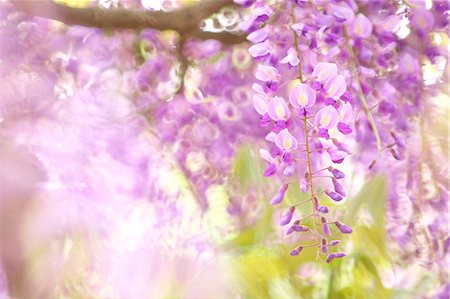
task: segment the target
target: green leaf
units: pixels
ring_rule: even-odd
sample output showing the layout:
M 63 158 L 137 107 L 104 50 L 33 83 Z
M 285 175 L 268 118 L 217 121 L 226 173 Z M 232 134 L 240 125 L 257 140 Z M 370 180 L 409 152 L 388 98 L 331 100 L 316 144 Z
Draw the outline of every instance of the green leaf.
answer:
M 256 155 L 249 145 L 243 147 L 237 152 L 235 161 L 233 169 L 233 177 L 238 180 L 245 191 L 251 185 L 258 185 L 262 184 L 263 180 L 261 162 L 261 160 L 258 155 Z

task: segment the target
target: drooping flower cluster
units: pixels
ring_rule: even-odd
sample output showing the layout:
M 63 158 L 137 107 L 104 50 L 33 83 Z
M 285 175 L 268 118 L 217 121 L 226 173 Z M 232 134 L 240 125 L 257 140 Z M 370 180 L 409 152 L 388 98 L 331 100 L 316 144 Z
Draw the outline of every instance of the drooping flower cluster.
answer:
M 335 258 L 344 257 L 344 253 L 336 252 L 328 254 L 328 247 L 335 246 L 340 242 L 329 239 L 332 234 L 329 225 L 333 223 L 339 232 L 346 234 L 351 233 L 352 229 L 336 220 L 330 221 L 327 216 L 329 208 L 321 204 L 319 193 L 325 193 L 332 201 L 339 202 L 346 196 L 346 190 L 340 182 L 346 175 L 335 167 L 343 161 L 351 152 L 345 141 L 347 136 L 353 133 L 353 100 L 348 88 L 346 69 L 339 70 L 338 65 L 330 61 L 330 55 L 323 52 L 322 44 L 327 42 L 325 36 L 319 38 L 329 25 L 342 26 L 342 20 L 335 16 L 325 25 L 316 23 L 323 20 L 309 17 L 307 13 L 317 9 L 314 4 L 308 4 L 301 2 L 282 5 L 267 5 L 261 0 L 254 7 L 244 29 L 251 32 L 247 37 L 254 45 L 249 48 L 250 54 L 259 62 L 255 74 L 257 81 L 253 86 L 254 92 L 253 102 L 255 110 L 261 115 L 260 125 L 271 129 L 266 138 L 271 144 L 269 149 L 261 149 L 260 154 L 269 163 L 263 175 L 270 177 L 276 175 L 281 179 L 282 185 L 270 204 L 278 204 L 282 202 L 288 188 L 294 184 L 298 184 L 300 191 L 308 194 L 307 199 L 301 202 L 292 203 L 280 222 L 282 226 L 290 224 L 287 234 L 295 232 L 301 233 L 300 244 L 290 253 L 297 256 L 303 248 L 313 246 L 317 248 L 317 258 L 330 262 Z M 295 221 L 296 207 L 304 203 L 310 203 L 313 211 Z
M 439 32 L 448 28 L 448 4 L 438 0 L 431 6 L 421 1 L 413 4 L 384 1 L 291 1 L 283 3 L 272 3 L 268 1 L 248 1 L 244 4 L 253 6 L 241 28 L 249 33 L 248 40 L 254 44 L 248 50 L 258 63 L 255 75 L 257 81 L 254 85 L 254 107 L 261 118 L 260 125 L 271 129 L 265 140 L 272 143 L 270 150 L 262 149 L 261 156 L 269 163 L 264 175 L 269 176 L 277 175 L 283 184 L 270 203 L 275 204 L 281 203 L 291 183 L 298 184 L 302 192 L 312 191 L 308 199 L 313 205 L 312 214 L 295 221 L 289 232 L 309 232 L 314 235 L 312 246 L 326 248 L 329 221 L 321 214 L 329 209 L 320 205 L 316 194 L 323 188 L 325 194 L 335 201 L 341 201 L 347 194 L 339 180 L 345 176 L 341 171 L 336 177 L 336 165 L 323 165 L 327 153 L 333 164 L 342 163 L 354 145 L 349 138 L 355 137 L 358 149 L 355 159 L 362 162 L 364 168 L 379 170 L 389 166 L 378 160 L 392 157 L 394 161 L 403 159 L 406 152 L 404 137 L 415 133 L 414 125 L 409 124 L 423 112 L 425 93 L 438 88 L 442 81 L 438 79 L 427 83 L 424 75 L 422 56 L 441 74 L 446 62 L 446 51 L 435 42 L 448 38 Z M 296 203 L 290 203 L 290 207 L 280 224 L 287 225 L 294 218 Z M 331 170 L 330 183 L 317 179 L 322 169 Z M 308 223 L 309 216 L 315 220 L 307 226 L 301 226 L 301 222 Z M 304 248 L 301 244 L 292 253 L 296 255 Z M 322 232 L 318 232 L 316 227 L 323 222 Z M 337 256 L 329 254 L 328 263 Z M 347 233 L 351 231 L 345 228 L 340 232 Z M 309 237 L 301 237 L 304 242 Z M 394 185 L 399 183 L 393 178 Z

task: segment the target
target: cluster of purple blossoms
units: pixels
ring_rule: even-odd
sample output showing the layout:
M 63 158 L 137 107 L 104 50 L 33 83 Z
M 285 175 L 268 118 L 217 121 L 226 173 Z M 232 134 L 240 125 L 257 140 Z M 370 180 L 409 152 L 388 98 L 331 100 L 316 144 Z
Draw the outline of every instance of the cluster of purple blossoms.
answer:
M 391 203 L 394 207 L 396 199 L 401 197 L 396 186 L 401 183 L 389 169 L 394 162 L 401 168 L 404 164 L 397 160 L 412 159 L 407 151 L 405 139 L 414 135 L 417 129 L 417 118 L 423 118 L 425 107 L 432 107 L 431 103 L 424 103 L 424 98 L 436 95 L 445 80 L 428 80 L 424 74 L 424 64 L 432 65 L 442 73 L 446 63 L 447 50 L 439 43 L 448 27 L 448 4 L 443 1 L 434 1 L 431 6 L 423 1 L 390 3 L 393 1 L 288 1 L 281 3 L 272 3 L 268 1 L 245 1 L 245 6 L 252 6 L 246 21 L 241 24 L 241 29 L 249 33 L 247 39 L 254 44 L 249 48 L 249 52 L 258 64 L 255 74 L 253 105 L 260 118 L 260 126 L 271 128 L 265 139 L 270 143 L 270 149 L 260 149 L 261 157 L 269 163 L 264 176 L 277 176 L 282 185 L 272 200 L 272 205 L 281 203 L 292 183 L 298 184 L 301 192 L 311 192 L 306 202 L 312 203 L 312 213 L 294 221 L 287 233 L 300 232 L 304 241 L 311 239 L 305 233 L 312 234 L 313 243 L 305 246 L 315 246 L 320 258 L 319 252 L 327 253 L 329 244 L 336 243 L 327 239 L 330 223 L 334 223 L 342 233 L 350 233 L 351 229 L 335 221 L 330 222 L 325 215 L 329 209 L 321 205 L 317 195 L 322 191 L 334 201 L 341 201 L 347 194 L 341 182 L 345 175 L 334 167 L 345 159 L 352 151 L 356 153 L 353 160 L 361 162 L 363 172 L 370 176 L 375 173 L 384 172 L 391 178 Z M 290 225 L 300 201 L 291 205 L 281 221 L 281 225 Z M 295 256 L 305 247 L 302 243 L 291 252 Z M 328 254 L 327 263 L 343 254 Z M 323 178 L 325 169 L 330 172 L 328 181 Z M 435 188 L 440 195 L 447 188 Z M 408 169 L 401 169 L 400 173 L 408 173 Z M 408 179 L 417 180 L 413 174 Z M 418 185 L 409 181 L 409 186 Z M 411 193 L 417 192 L 409 187 Z M 415 202 L 414 196 L 409 199 Z
M 351 228 L 339 221 L 330 221 L 327 216 L 330 208 L 320 203 L 319 194 L 324 193 L 334 202 L 340 202 L 347 194 L 341 181 L 346 175 L 336 167 L 352 152 L 345 141 L 353 132 L 353 99 L 348 86 L 348 71 L 339 69 L 338 65 L 331 61 L 334 42 L 326 33 L 329 27 L 343 27 L 347 20 L 340 16 L 330 16 L 326 18 L 312 18 L 309 13 L 317 9 L 314 4 L 303 2 L 296 2 L 274 5 L 267 5 L 262 1 L 256 2 L 247 23 L 243 29 L 250 32 L 247 39 L 255 44 L 249 48 L 250 55 L 259 62 L 255 74 L 257 81 L 253 85 L 254 94 L 253 99 L 254 108 L 260 115 L 260 126 L 269 127 L 270 131 L 265 138 L 271 144 L 269 149 L 260 149 L 260 155 L 269 163 L 263 175 L 268 177 L 277 175 L 283 184 L 270 203 L 274 205 L 282 202 L 289 187 L 293 184 L 298 184 L 300 191 L 309 195 L 306 200 L 292 204 L 281 220 L 280 225 L 290 225 L 286 233 L 300 232 L 303 236 L 298 246 L 292 250 L 291 255 L 298 255 L 303 248 L 313 246 L 317 248 L 317 258 L 328 262 L 346 255 L 341 252 L 329 252 L 329 248 L 339 244 L 339 240 L 330 240 L 331 233 L 330 224 L 334 225 L 341 233 L 348 234 L 352 232 Z M 354 34 L 367 35 L 367 26 L 358 17 L 353 21 L 348 21 Z M 296 206 L 309 202 L 313 208 L 311 213 L 295 220 Z

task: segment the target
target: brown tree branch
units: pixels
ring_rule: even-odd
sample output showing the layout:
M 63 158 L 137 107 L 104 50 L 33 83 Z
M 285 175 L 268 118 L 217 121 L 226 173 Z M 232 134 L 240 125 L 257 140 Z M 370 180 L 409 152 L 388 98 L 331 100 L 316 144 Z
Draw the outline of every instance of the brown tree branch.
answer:
M 176 30 L 184 39 L 191 38 L 197 38 L 203 40 L 210 39 L 214 39 L 226 44 L 237 44 L 245 41 L 245 36 L 233 34 L 225 31 L 216 33 L 204 31 L 199 28 L 199 25 L 202 20 L 217 12 L 223 7 L 229 5 L 233 5 L 233 0 L 204 0 L 193 5 L 171 12 L 151 11 L 124 9 L 105 9 L 97 7 L 79 8 L 70 7 L 47 0 L 38 1 L 34 0 L 9 0 L 18 10 L 34 16 L 60 21 L 68 25 L 78 25 L 106 29 L 138 29 L 151 28 L 159 30 Z
M 224 44 L 239 44 L 245 42 L 246 42 L 246 35 L 244 34 L 236 34 L 230 33 L 225 31 L 217 32 L 204 31 L 199 28 L 198 29 L 188 32 L 184 33 L 183 35 L 185 39 L 192 38 L 196 38 L 201 40 L 205 40 L 212 39 L 217 40 L 223 43 Z
M 153 28 L 159 30 L 175 30 L 181 34 L 196 29 L 201 21 L 219 10 L 224 6 L 233 4 L 233 0 L 205 0 L 178 10 L 170 12 L 137 10 L 117 8 L 107 9 L 96 7 L 78 8 L 66 6 L 49 0 L 38 1 L 32 0 L 9 0 L 18 9 L 31 15 L 59 21 L 69 25 L 77 25 L 108 29 L 134 29 Z

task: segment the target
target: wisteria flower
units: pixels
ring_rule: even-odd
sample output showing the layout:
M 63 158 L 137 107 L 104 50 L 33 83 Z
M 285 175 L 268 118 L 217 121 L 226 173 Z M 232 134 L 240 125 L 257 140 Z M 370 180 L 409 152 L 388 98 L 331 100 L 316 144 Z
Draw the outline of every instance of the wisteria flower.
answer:
M 291 90 L 289 97 L 289 101 L 293 107 L 298 108 L 309 108 L 313 106 L 315 104 L 316 100 L 316 94 L 314 90 L 306 84 L 301 83 L 297 85 Z
M 345 79 L 342 75 L 338 75 L 334 77 L 327 81 L 324 87 L 330 97 L 332 97 L 336 99 L 342 96 L 345 92 L 347 87 L 346 84 Z
M 269 102 L 266 97 L 260 94 L 255 94 L 253 97 L 253 106 L 256 111 L 261 115 L 265 115 L 268 112 Z
M 320 81 L 325 82 L 330 79 L 338 75 L 338 69 L 336 63 L 320 62 L 314 68 L 313 72 L 313 76 L 317 77 Z
M 265 82 L 272 81 L 277 81 L 279 77 L 279 74 L 277 69 L 271 66 L 267 66 L 265 65 L 259 64 L 256 71 L 255 76 L 258 80 Z
M 271 99 L 268 106 L 268 114 L 272 119 L 276 121 L 281 120 L 286 121 L 290 116 L 290 112 L 288 107 L 284 99 L 280 97 L 276 96 Z
M 339 22 L 345 23 L 349 23 L 352 22 L 355 17 L 354 12 L 349 6 L 344 3 L 345 4 L 333 5 L 331 6 L 332 13 L 336 18 Z
M 339 116 L 336 110 L 333 106 L 327 106 L 325 107 L 324 107 L 318 111 L 315 117 L 315 123 L 317 127 L 324 129 L 330 129 L 336 126 L 339 120 Z
M 282 129 L 277 135 L 276 140 L 275 138 L 275 143 L 278 148 L 287 152 L 290 152 L 297 149 L 298 148 L 298 144 L 297 139 L 287 130 L 289 129 Z
M 352 25 L 352 31 L 355 36 L 362 38 L 366 38 L 370 36 L 372 32 L 373 27 L 371 22 L 365 15 L 360 13 L 355 18 Z
M 269 40 L 266 40 L 263 42 L 255 44 L 249 48 L 249 53 L 250 53 L 252 57 L 259 57 L 264 56 L 270 53 L 272 47 L 270 44 Z
M 248 40 L 256 44 L 256 43 L 260 43 L 266 40 L 268 36 L 268 31 L 265 27 L 254 31 L 247 36 L 247 40 Z
M 299 63 L 299 61 L 297 53 L 295 49 L 291 47 L 291 48 L 288 49 L 287 54 L 280 62 L 280 63 L 284 64 L 288 63 L 291 67 L 294 67 L 298 65 Z

